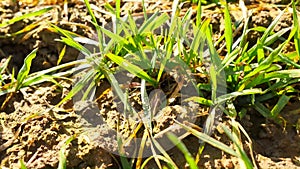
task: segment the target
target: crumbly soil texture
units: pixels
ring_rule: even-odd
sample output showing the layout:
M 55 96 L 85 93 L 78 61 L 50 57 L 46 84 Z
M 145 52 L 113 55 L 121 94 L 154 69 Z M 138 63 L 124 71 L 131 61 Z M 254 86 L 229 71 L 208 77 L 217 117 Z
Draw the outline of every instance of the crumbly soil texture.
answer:
M 21 168 L 21 163 L 28 168 L 58 168 L 65 157 L 66 168 L 122 168 L 120 152 L 124 155 L 130 155 L 140 147 L 135 146 L 142 143 L 134 141 L 133 136 L 142 138 L 145 130 L 149 130 L 142 125 L 142 109 L 140 96 L 141 92 L 134 88 L 129 91 L 128 99 L 138 113 L 137 117 L 130 117 L 120 113 L 121 107 L 120 100 L 116 99 L 109 82 L 105 80 L 101 81 L 96 90 L 96 100 L 89 102 L 71 99 L 59 107 L 54 107 L 72 90 L 72 81 L 65 79 L 58 81 L 59 85 L 48 82 L 33 86 L 25 87 L 16 92 L 0 96 L 1 109 L 0 114 L 0 168 Z M 32 62 L 30 73 L 47 69 L 57 65 L 61 51 L 65 48 L 66 52 L 60 64 L 76 60 L 80 54 L 77 50 L 67 46 L 57 40 L 62 36 L 49 27 L 49 23 L 91 39 L 96 39 L 96 32 L 83 0 L 18 0 L 14 1 L 2 0 L 0 4 L 0 23 L 4 23 L 12 18 L 26 14 L 45 8 L 53 7 L 47 14 L 18 21 L 5 27 L 0 27 L 0 65 L 4 64 L 7 59 L 11 58 L 7 70 L 3 71 L 3 80 L 9 84 L 10 77 L 4 75 L 10 72 L 18 72 L 24 63 L 24 59 L 33 49 L 38 48 L 37 56 Z M 279 124 L 262 116 L 257 112 L 249 108 L 248 114 L 239 121 L 245 129 L 250 138 L 242 137 L 243 143 L 248 156 L 253 160 L 258 168 L 300 168 L 300 137 L 299 133 L 300 115 L 300 101 L 294 100 L 285 107 L 281 114 L 285 125 Z M 198 112 L 196 119 L 190 119 L 189 125 L 200 131 L 209 111 L 209 108 L 194 104 L 184 105 L 178 105 L 176 100 L 171 104 L 158 111 L 152 122 L 154 136 L 157 140 L 169 131 L 180 135 L 191 154 L 195 156 L 198 152 L 199 140 L 191 134 L 187 134 L 176 128 L 175 120 L 191 118 L 190 112 Z M 283 8 L 285 4 L 281 1 L 254 1 L 250 0 L 245 2 L 247 8 L 253 11 L 250 20 L 249 27 L 268 26 L 278 14 L 278 10 Z M 199 168 L 240 168 L 238 159 L 219 150 L 207 144 L 200 156 Z M 210 17 L 214 35 L 213 37 L 216 42 L 224 31 L 224 20 L 222 11 L 220 6 L 212 4 L 203 8 L 203 19 Z M 104 6 L 106 2 L 115 7 L 114 1 L 90 0 L 91 6 L 99 23 L 104 25 L 113 21 Z M 143 10 L 141 1 L 121 1 L 121 16 L 125 16 L 129 9 L 135 17 L 143 17 Z M 158 11 L 170 14 L 173 2 L 163 0 L 161 1 L 145 1 L 145 6 L 148 13 Z M 163 74 L 164 80 L 160 85 L 167 98 L 174 84 L 179 83 L 175 77 L 173 72 Z M 188 168 L 183 154 L 176 148 L 171 148 L 166 151 L 179 168 Z M 277 25 L 275 31 L 292 26 L 293 22 L 291 12 L 286 12 Z M 237 2 L 230 2 L 230 7 L 233 22 L 237 23 L 242 17 L 242 13 Z M 222 130 L 217 128 L 211 136 L 232 147 L 232 143 L 227 137 Z M 248 34 L 249 46 L 255 44 L 262 33 L 253 31 Z M 123 150 L 118 150 L 118 138 L 120 133 L 128 143 Z M 192 4 L 187 2 L 179 7 L 183 15 Z M 224 43 L 220 43 L 217 49 L 221 56 L 225 52 Z M 154 160 L 147 163 L 146 168 L 158 168 Z M 230 120 L 224 115 L 220 123 L 229 126 Z M 242 29 L 236 29 L 234 33 L 234 39 L 241 34 Z M 290 48 L 285 48 L 284 52 L 290 52 L 295 50 L 291 41 Z M 151 150 L 151 146 L 146 143 L 145 150 Z M 137 163 L 136 158 L 127 158 L 132 160 Z M 204 81 L 208 79 L 195 79 Z M 126 72 L 120 72 L 127 76 Z M 273 44 L 278 45 L 280 41 Z

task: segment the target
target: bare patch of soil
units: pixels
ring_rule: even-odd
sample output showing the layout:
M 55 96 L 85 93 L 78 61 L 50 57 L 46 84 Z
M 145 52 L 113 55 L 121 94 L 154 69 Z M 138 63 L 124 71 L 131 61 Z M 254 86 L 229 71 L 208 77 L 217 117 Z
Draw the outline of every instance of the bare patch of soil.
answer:
M 1 135 L 0 140 L 2 144 L 7 146 L 1 148 L 1 166 L 11 168 L 20 168 L 19 160 L 23 160 L 28 168 L 57 168 L 59 160 L 59 153 L 66 140 L 73 135 L 78 135 L 82 133 L 82 128 L 83 124 L 80 117 L 73 111 L 67 111 L 66 109 L 56 110 L 54 109 L 50 110 L 55 104 L 57 99 L 61 100 L 61 91 L 59 92 L 56 86 L 47 84 L 50 86 L 39 86 L 35 89 L 28 88 L 24 89 L 20 96 L 24 93 L 22 101 L 16 101 L 12 104 L 16 110 L 11 113 L 1 113 Z M 89 166 L 107 167 L 112 165 L 112 159 L 109 153 L 102 149 L 107 145 L 94 145 L 89 143 L 84 137 L 84 135 L 80 135 L 67 147 L 68 155 L 68 168 L 77 167 L 85 168 Z M 99 130 L 100 136 L 101 134 L 101 130 Z M 12 142 L 9 144 L 5 144 L 8 142 Z

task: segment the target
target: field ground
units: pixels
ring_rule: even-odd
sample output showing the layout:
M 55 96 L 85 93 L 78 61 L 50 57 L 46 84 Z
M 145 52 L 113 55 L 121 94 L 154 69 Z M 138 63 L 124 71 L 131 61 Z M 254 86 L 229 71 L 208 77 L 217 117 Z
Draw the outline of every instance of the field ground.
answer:
M 60 102 L 71 90 L 73 84 L 67 79 L 60 79 L 59 85 L 49 82 L 22 88 L 16 92 L 0 95 L 1 110 L 0 117 L 0 168 L 20 168 L 20 159 L 24 162 L 27 168 L 57 168 L 59 164 L 61 148 L 69 137 L 73 135 L 79 136 L 66 146 L 67 158 L 67 168 L 115 168 L 120 167 L 120 157 L 109 152 L 106 148 L 117 149 L 118 142 L 108 137 L 111 131 L 102 126 L 100 122 L 94 119 L 95 114 L 105 116 L 105 120 L 109 125 L 113 126 L 117 123 L 116 119 L 121 115 L 117 112 L 118 102 L 114 100 L 112 91 L 108 82 L 104 80 L 100 81 L 96 93 L 98 105 L 84 105 L 74 108 L 72 100 L 66 102 L 59 108 L 50 109 Z M 4 27 L 0 27 L 0 52 L 1 66 L 11 57 L 6 72 L 18 72 L 24 63 L 25 56 L 38 47 L 37 55 L 31 65 L 30 73 L 48 69 L 57 65 L 60 53 L 66 45 L 55 40 L 61 38 L 60 34 L 48 28 L 50 23 L 62 28 L 92 39 L 96 39 L 94 26 L 90 22 L 91 18 L 84 3 L 80 0 L 71 0 L 64 5 L 62 1 L 43 2 L 36 4 L 30 1 L 20 0 L 14 3 L 7 0 L 0 2 L 0 23 L 21 15 L 42 9 L 50 5 L 54 5 L 53 9 L 42 15 L 24 19 Z M 235 100 L 236 108 L 242 107 L 247 109 L 247 114 L 242 118 L 237 119 L 251 138 L 253 149 L 252 151 L 248 138 L 242 136 L 241 140 L 249 158 L 253 157 L 258 168 L 300 168 L 300 109 L 299 93 L 295 97 L 291 98 L 280 114 L 281 123 L 264 117 L 251 106 L 246 106 L 245 98 L 241 97 Z M 268 27 L 288 3 L 255 1 L 245 1 L 247 9 L 253 11 L 249 25 L 250 29 L 258 26 Z M 198 165 L 202 168 L 240 168 L 239 159 L 216 148 L 206 144 Z M 224 32 L 225 24 L 221 6 L 213 4 L 203 6 L 203 20 L 209 17 L 213 32 L 213 41 L 217 41 Z M 98 22 L 110 24 L 111 18 L 104 7 L 104 2 L 95 0 L 89 0 Z M 181 113 L 181 107 L 173 105 L 163 109 L 162 113 L 165 118 L 157 119 L 157 124 L 161 124 L 158 132 L 164 130 L 173 117 Z M 136 20 L 144 17 L 141 2 L 127 1 L 121 1 L 121 16 L 125 15 L 127 10 L 131 10 Z M 146 1 L 147 12 L 151 13 L 157 10 L 170 14 L 172 7 L 172 2 L 164 0 L 160 1 Z M 289 9 L 281 18 L 275 27 L 274 33 L 294 25 L 292 13 Z M 196 156 L 200 145 L 199 139 L 189 134 L 183 141 L 192 155 Z M 186 160 L 179 149 L 173 148 L 167 152 L 179 168 L 186 168 Z M 239 21 L 243 15 L 238 2 L 230 2 L 229 6 L 232 22 Z M 76 49 L 66 46 L 66 51 L 60 63 L 75 61 L 80 54 Z M 217 128 L 211 136 L 231 147 L 234 147 L 232 141 L 226 136 L 222 130 Z M 195 123 L 200 131 L 208 113 L 208 107 L 195 107 L 200 114 Z M 261 33 L 257 31 L 252 31 L 247 35 L 249 46 L 255 45 Z M 190 6 L 194 8 L 192 18 L 196 18 L 196 5 L 187 2 L 181 7 L 181 15 L 185 14 Z M 226 52 L 224 41 L 218 44 L 216 48 L 220 56 L 224 56 Z M 283 53 L 288 53 L 296 50 L 293 42 L 289 42 L 283 50 Z M 79 134 L 85 131 L 99 133 L 92 139 L 87 139 L 85 135 Z M 230 127 L 231 119 L 223 114 L 221 123 Z M 242 35 L 242 29 L 236 28 L 233 34 L 233 40 Z M 125 136 L 133 129 L 129 121 L 129 127 L 120 128 Z M 276 99 L 264 103 L 270 110 L 276 103 Z M 166 78 L 169 84 L 162 89 L 168 92 L 172 86 L 172 79 Z M 157 168 L 156 163 L 153 159 L 147 164 L 146 168 Z M 139 104 L 140 100 L 133 95 L 129 97 L 137 103 L 136 109 L 141 109 Z M 279 39 L 269 47 L 274 49 L 281 43 Z M 299 81 L 292 86 L 299 92 L 300 88 Z M 7 77 L 3 74 L 2 79 L 7 83 L 11 77 Z M 95 123 L 100 125 L 88 126 L 86 123 Z M 97 112 L 92 106 L 99 107 L 101 111 Z M 114 7 L 114 1 L 107 1 Z M 29 31 L 22 29 L 29 25 Z M 287 39 L 288 33 L 281 36 Z M 294 61 L 299 63 L 299 56 Z M 4 37 L 9 34 L 13 35 L 10 37 Z

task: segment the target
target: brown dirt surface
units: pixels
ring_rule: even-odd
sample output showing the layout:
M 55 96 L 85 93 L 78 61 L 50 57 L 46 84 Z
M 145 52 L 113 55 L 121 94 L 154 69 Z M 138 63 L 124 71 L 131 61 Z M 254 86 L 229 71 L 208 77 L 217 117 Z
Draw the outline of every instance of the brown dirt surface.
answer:
M 24 162 L 27 168 L 57 168 L 59 164 L 59 155 L 66 142 L 70 137 L 75 136 L 71 143 L 65 146 L 67 157 L 67 168 L 120 168 L 120 158 L 110 152 L 118 151 L 118 144 L 115 131 L 118 127 L 118 122 L 124 122 L 120 131 L 124 137 L 130 138 L 130 133 L 134 133 L 139 122 L 128 120 L 117 111 L 119 101 L 114 100 L 112 91 L 108 82 L 103 81 L 97 91 L 97 101 L 87 105 L 80 103 L 75 105 L 70 101 L 58 108 L 54 106 L 71 90 L 71 82 L 66 80 L 60 80 L 61 87 L 48 83 L 24 88 L 14 94 L 0 113 L 0 168 L 20 168 L 20 161 Z M 26 56 L 35 48 L 39 48 L 37 56 L 33 61 L 31 73 L 57 65 L 58 56 L 65 45 L 55 40 L 60 38 L 59 34 L 50 29 L 49 23 L 56 25 L 80 35 L 94 39 L 95 33 L 83 0 L 19 0 L 15 1 L 3 0 L 0 4 L 0 24 L 17 16 L 28 13 L 53 5 L 53 9 L 46 15 L 19 21 L 6 27 L 0 28 L 0 55 L 1 65 L 9 56 L 13 56 L 8 71 L 18 72 L 22 65 Z M 273 121 L 267 120 L 254 111 L 239 120 L 252 139 L 254 159 L 258 168 L 300 168 L 300 101 L 288 104 L 281 114 L 285 125 L 280 125 Z M 249 27 L 268 26 L 277 15 L 281 2 L 252 1 L 252 0 L 245 1 L 248 10 L 253 10 Z M 207 144 L 202 154 L 199 165 L 200 168 L 239 168 L 238 159 L 227 154 Z M 155 126 L 154 131 L 158 134 L 170 129 L 168 127 L 174 123 L 174 119 L 189 112 L 185 107 L 173 104 L 158 112 L 153 122 Z M 203 18 L 211 18 L 214 35 L 216 41 L 224 31 L 224 20 L 220 6 L 211 5 L 204 8 Z M 97 19 L 103 26 L 111 21 L 110 16 L 105 12 L 104 1 L 90 0 Z M 152 1 L 146 1 L 146 6 L 149 13 L 158 10 L 169 14 L 172 5 L 171 1 Z M 125 15 L 127 10 L 131 10 L 134 16 L 143 16 L 141 2 L 129 1 L 122 1 L 121 16 Z M 176 147 L 167 152 L 180 168 L 188 168 L 184 156 Z M 192 154 L 196 155 L 199 145 L 199 140 L 191 135 L 186 135 L 183 141 Z M 292 25 L 292 13 L 287 12 L 274 30 L 278 31 Z M 230 3 L 232 18 L 234 22 L 241 20 L 242 13 L 237 3 Z M 67 51 L 62 61 L 64 63 L 76 60 L 79 52 L 67 46 Z M 136 109 L 141 109 L 139 91 L 132 90 L 130 100 Z M 221 130 L 216 130 L 213 136 L 229 146 L 234 146 Z M 256 31 L 251 31 L 247 37 L 250 42 L 250 46 L 255 44 L 261 33 Z M 195 107 L 202 118 L 207 115 L 207 108 Z M 243 137 L 243 144 L 248 148 L 247 152 L 250 158 L 251 153 L 249 140 Z M 32 29 L 21 34 L 14 34 L 32 24 Z M 218 46 L 221 56 L 225 50 L 223 41 Z M 192 4 L 186 3 L 181 7 L 183 14 Z M 234 35 L 235 39 L 241 34 L 241 30 L 236 29 Z M 157 168 L 154 161 L 149 163 L 148 168 Z M 292 47 L 284 49 L 286 53 L 296 50 Z M 230 120 L 224 117 L 222 124 L 228 124 Z M 0 96 L 1 106 L 7 96 Z M 136 133 L 141 135 L 144 128 L 140 128 Z M 130 154 L 130 144 L 125 151 Z M 110 129 L 105 126 L 104 122 L 110 125 Z M 114 1 L 106 1 L 114 6 Z M 96 114 L 100 119 L 95 119 Z M 203 124 L 203 119 L 198 120 Z

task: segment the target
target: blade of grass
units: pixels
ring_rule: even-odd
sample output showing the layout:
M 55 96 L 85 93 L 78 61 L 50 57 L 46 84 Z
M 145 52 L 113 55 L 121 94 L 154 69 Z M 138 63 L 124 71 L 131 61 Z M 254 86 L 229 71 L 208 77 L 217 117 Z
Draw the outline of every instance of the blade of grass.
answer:
M 60 41 L 76 49 L 82 53 L 86 56 L 92 55 L 91 54 L 91 52 L 75 40 L 74 38 L 78 38 L 79 37 L 80 39 L 80 36 L 75 34 L 71 32 L 60 28 L 55 25 L 53 25 L 51 26 L 55 29 L 54 30 L 64 35 L 66 37 L 63 37 L 59 40 L 56 41 Z
M 200 27 L 201 23 L 202 9 L 202 7 L 201 0 L 199 0 L 197 6 L 196 22 L 196 27 Z
M 230 119 L 232 120 L 230 121 L 232 130 L 231 129 L 231 133 L 230 133 L 232 138 L 230 139 L 235 139 L 235 141 L 233 141 L 234 145 L 234 147 L 242 157 L 242 153 L 240 152 L 244 152 L 243 145 L 241 138 L 241 135 L 238 125 L 234 119 L 236 117 Z M 252 169 L 251 166 L 246 167 L 247 164 L 246 163 L 243 158 L 238 160 L 239 162 L 240 168 L 247 168 Z M 231 111 L 230 109 L 229 111 Z M 235 109 L 234 110 L 235 112 Z
M 273 39 L 268 38 L 268 37 L 271 33 L 282 16 L 285 12 L 286 11 L 286 7 L 284 10 L 279 13 L 279 14 L 273 21 L 269 26 L 264 32 L 264 33 L 260 39 L 260 42 L 264 45 Z M 250 49 L 249 49 L 247 53 L 248 53 L 248 55 L 249 59 L 247 59 L 249 63 L 250 63 L 255 56 L 256 56 L 257 52 L 257 45 L 255 45 Z M 276 37 L 271 37 L 274 38 Z
M 264 45 L 264 46 L 268 46 L 272 44 L 274 44 L 275 41 L 279 39 L 280 40 L 285 41 L 287 40 L 283 38 L 283 35 L 292 29 L 290 28 L 292 27 L 287 27 L 289 28 L 284 28 L 273 34 L 268 37 Z
M 168 165 L 169 163 L 170 168 L 173 169 L 175 168 L 171 165 L 173 164 L 170 164 L 168 159 L 165 157 L 161 155 L 156 155 L 156 157 L 157 158 L 160 160 L 161 160 L 167 163 Z M 149 157 L 145 160 L 141 166 L 141 169 L 147 168 L 146 167 L 147 163 L 149 163 L 149 161 L 153 159 L 154 158 L 155 158 L 154 156 L 151 156 Z
M 203 35 L 203 30 L 200 29 L 202 28 L 196 28 L 198 27 L 194 28 L 194 32 L 195 32 L 193 40 L 190 47 L 190 54 L 189 58 L 186 59 L 186 63 L 189 64 L 191 59 L 195 58 L 195 55 L 198 55 L 199 52 L 203 52 L 204 48 L 204 45 L 203 45 L 205 41 L 204 38 L 205 35 Z M 204 59 L 202 58 L 201 58 L 202 60 Z
M 129 113 L 137 114 L 137 113 L 133 108 L 131 105 L 130 103 L 129 105 L 127 98 L 126 100 L 126 95 L 125 95 L 120 87 L 118 82 L 114 75 L 112 73 L 108 68 L 103 65 L 102 70 L 106 78 L 108 79 L 114 90 L 117 94 L 117 95 L 125 106 L 126 104 L 128 107 L 123 108 L 129 111 Z
M 133 18 L 131 13 L 130 12 L 128 16 L 128 20 L 130 28 L 130 29 L 133 33 L 134 35 L 138 34 L 138 30 L 137 25 L 135 22 L 134 18 Z
M 35 29 L 37 27 L 41 25 L 41 23 L 40 22 L 36 22 L 31 24 L 30 24 L 26 26 L 22 29 L 16 32 L 9 34 L 5 34 L 3 37 L 1 34 L 0 38 L 7 38 L 16 36 L 27 32 L 30 31 L 28 34 L 24 35 L 21 41 L 23 41 L 23 39 L 26 39 L 35 32 L 36 32 Z
M 129 44 L 129 42 L 124 38 L 118 35 L 117 34 L 110 31 L 102 27 L 100 27 L 101 31 L 109 37 L 115 41 L 113 42 L 120 43 Z
M 36 54 L 38 50 L 38 48 L 34 49 L 30 54 L 28 54 L 24 60 L 24 63 L 19 72 L 17 78 L 17 82 L 16 91 L 20 89 L 21 88 L 24 81 L 27 77 L 29 73 L 32 61 L 36 56 Z
M 138 31 L 139 34 L 142 34 L 147 32 L 151 32 L 157 28 L 163 25 L 169 18 L 169 16 L 165 13 L 159 16 L 158 17 L 159 12 L 154 13 L 146 22 L 144 22 Z
M 74 96 L 86 86 L 91 80 L 92 79 L 94 78 L 97 73 L 96 71 L 91 71 L 93 70 L 89 71 L 74 85 L 72 89 L 57 105 L 58 106 L 66 102 L 66 101 L 70 99 Z
M 150 147 L 154 157 L 154 160 L 157 165 L 159 169 L 163 169 L 162 168 L 161 162 L 157 156 L 159 154 L 157 154 L 155 149 L 154 146 L 156 143 L 151 142 Z M 167 160 L 169 161 L 170 158 L 167 157 L 169 157 L 168 154 L 164 153 L 166 154 L 166 157 L 164 154 L 164 158 L 165 156 Z M 150 139 L 151 135 L 150 137 L 148 132 L 148 136 Z M 164 151 L 164 149 L 162 148 L 163 153 Z M 159 143 L 158 146 L 160 146 Z
M 172 4 L 172 10 L 171 19 L 170 17 L 171 22 L 168 33 L 166 37 L 167 37 L 167 41 L 171 41 L 169 40 L 173 37 L 177 37 L 173 34 L 175 34 L 179 31 L 176 31 L 178 27 L 179 18 L 176 16 L 176 12 L 179 10 L 177 9 L 179 2 L 179 0 L 174 0 Z
M 274 29 L 276 25 L 285 12 L 286 12 L 287 8 L 283 9 L 285 10 L 282 10 L 272 22 L 269 26 L 264 32 L 264 33 L 260 39 L 261 43 L 264 44 L 265 44 L 267 38 Z
M 144 131 L 143 136 L 141 140 L 140 148 L 138 154 L 136 165 L 136 169 L 142 168 L 141 167 L 143 156 L 144 149 L 146 146 L 146 142 L 148 137 L 147 136 L 147 132 L 145 132 Z
M 44 8 L 40 10 L 36 11 L 26 14 L 19 16 L 9 20 L 10 21 L 5 22 L 0 24 L 0 27 L 4 27 L 19 21 L 32 17 L 38 16 L 43 14 L 51 10 L 52 9 L 54 8 L 52 7 L 48 7 Z
M 121 11 L 120 8 L 121 4 L 121 0 L 116 0 L 116 5 L 115 3 L 116 7 L 115 12 L 115 16 L 117 20 L 120 20 Z M 119 29 L 117 28 L 118 24 L 119 23 L 116 23 L 117 25 L 116 24 L 116 29 Z M 118 32 L 117 30 L 116 32 Z
M 298 56 L 300 56 L 300 33 L 298 16 L 296 8 L 295 2 L 296 1 L 292 0 L 293 16 L 293 25 L 295 30 L 296 28 L 296 33 L 294 37 L 294 40 L 295 46 Z
M 121 139 L 118 135 L 117 137 L 118 147 L 118 152 L 120 155 L 121 162 L 122 166 L 122 168 L 127 169 L 132 169 L 132 168 L 126 157 L 125 152 L 123 147 L 122 138 Z
M 207 50 L 206 51 L 204 46 L 206 45 L 205 40 L 206 39 L 200 39 L 202 43 L 200 43 L 200 46 L 198 50 L 199 52 L 199 56 L 201 64 L 205 63 L 206 61 L 206 59 L 205 61 L 206 57 L 210 57 L 203 54 L 205 54 Z M 206 19 L 206 21 L 205 19 L 201 25 L 200 30 L 202 32 L 201 34 L 199 33 L 200 36 L 202 34 L 204 36 L 206 31 L 209 27 L 210 23 L 210 19 Z M 197 32 L 198 28 L 195 28 L 194 30 L 194 34 L 198 35 L 196 34 L 199 34 Z M 197 39 L 193 39 L 194 42 Z M 202 38 L 204 38 L 203 36 Z
M 222 63 L 220 58 L 214 46 L 213 45 L 212 34 L 211 29 L 206 29 L 205 31 L 207 36 L 207 40 L 208 46 L 210 52 L 211 60 L 210 70 L 209 74 L 210 74 L 211 85 L 212 90 L 211 99 L 215 107 L 213 107 L 212 111 L 210 111 L 209 115 L 205 123 L 204 132 L 204 133 L 209 135 L 212 134 L 213 130 L 216 129 L 214 125 L 218 123 L 218 118 L 215 118 L 222 115 L 223 111 L 220 111 L 216 109 L 217 107 L 216 103 L 217 99 L 217 97 L 226 93 L 226 81 L 224 72 L 222 69 Z
M 100 29 L 100 27 L 95 16 L 93 12 L 90 4 L 88 0 L 84 0 L 86 6 L 89 13 L 92 18 L 92 24 L 95 26 L 97 34 L 99 45 L 98 43 L 99 49 L 100 50 L 98 51 L 103 52 L 104 48 L 104 43 L 102 33 Z
M 198 167 L 194 159 L 191 154 L 186 147 L 182 142 L 182 141 L 177 138 L 177 136 L 172 133 L 167 133 L 167 138 L 168 136 L 169 140 L 171 140 L 173 144 L 177 146 L 178 149 L 184 154 L 185 158 L 188 163 L 190 168 L 193 169 L 198 169 Z
M 147 12 L 145 4 L 145 0 L 142 0 L 142 5 L 144 18 L 146 20 L 148 20 Z
M 298 62 L 291 59 L 290 58 L 289 56 L 281 53 L 278 55 L 281 60 L 286 63 L 289 64 L 294 67 L 298 69 L 300 69 L 300 65 L 295 62 Z M 295 55 L 291 55 L 295 57 L 292 58 L 297 58 L 297 56 Z M 295 52 L 294 52 L 295 54 L 297 53 Z
M 175 22 L 174 21 L 176 22 L 178 9 L 179 3 L 180 0 L 174 0 L 172 4 L 172 11 L 171 18 L 171 22 Z M 172 26 L 172 23 L 171 24 Z
M 93 12 L 88 0 L 84 0 L 85 4 L 86 7 L 88 11 L 90 16 L 92 17 L 92 21 L 97 24 L 97 20 Z
M 249 150 L 249 154 L 250 152 L 252 162 L 254 166 L 254 169 L 258 169 L 258 168 L 255 162 L 256 161 L 253 154 L 253 150 L 252 141 L 248 134 L 244 128 L 239 122 L 235 121 L 235 123 L 236 123 L 238 127 L 246 137 L 248 141 L 247 146 L 248 144 Z
M 266 118 L 270 118 L 271 117 L 271 113 L 270 110 L 265 107 L 262 103 L 256 102 L 255 101 L 254 107 L 258 112 Z
M 177 165 L 175 163 L 169 155 L 159 143 L 160 142 L 155 141 L 157 140 L 151 136 L 149 136 L 151 139 L 151 144 L 155 146 L 162 155 L 163 153 L 163 156 L 167 159 L 167 163 L 171 165 L 173 167 L 171 168 L 178 169 Z M 156 158 L 158 158 L 156 154 L 155 157 Z M 152 151 L 155 153 L 155 150 Z
M 228 127 L 222 124 L 221 125 L 222 128 L 226 134 L 233 142 L 238 149 L 239 157 L 242 161 L 247 169 L 252 169 L 253 167 L 251 160 L 249 159 L 246 153 L 243 149 L 241 143 L 238 142 L 240 142 L 237 135 L 235 133 L 231 133 Z
M 64 45 L 64 46 L 60 53 L 57 61 L 57 65 L 59 65 L 65 54 L 66 50 L 66 45 Z
M 261 88 L 255 88 L 251 89 L 246 89 L 242 91 L 232 92 L 228 94 L 223 95 L 218 97 L 215 103 L 218 104 L 222 104 L 229 100 L 230 100 L 239 96 L 248 95 L 259 94 L 263 94 L 263 92 Z
M 88 38 L 82 37 L 74 37 L 74 39 L 73 37 L 74 41 L 85 44 L 91 45 L 98 46 L 99 43 L 96 41 Z
M 42 75 L 40 76 L 36 76 L 35 78 L 31 78 L 31 80 L 26 80 L 26 83 L 24 80 L 24 84 L 23 82 L 22 87 L 32 86 L 33 85 L 40 84 L 44 82 L 51 82 L 55 84 L 60 87 L 63 87 L 54 79 L 58 78 L 56 79 L 64 79 L 64 77 L 52 75 Z
M 272 64 L 272 62 L 274 62 L 278 59 L 281 52 L 281 51 L 287 43 L 291 40 L 294 35 L 295 31 L 293 30 L 292 30 L 287 40 L 280 45 L 274 50 L 272 50 L 272 51 L 268 57 L 260 63 L 258 67 L 244 77 L 244 81 L 243 79 L 239 84 L 239 90 L 240 90 L 246 87 L 249 87 L 257 85 L 261 80 L 265 80 L 263 77 L 264 74 L 261 73 L 263 71 L 267 71 L 265 70 L 269 69 Z M 251 79 L 250 86 L 246 83 L 249 83 L 249 79 L 250 79 L 249 77 L 259 74 L 260 73 L 260 75 L 254 79 Z M 267 49 L 269 49 L 268 47 Z M 247 80 L 248 82 L 246 82 Z M 261 79 L 258 79 L 259 78 Z
M 218 80 L 216 69 L 215 71 L 215 66 L 213 65 L 211 65 L 210 70 L 210 77 L 212 89 L 212 102 L 215 103 L 216 103 L 217 97 L 217 92 L 218 88 L 217 90 L 218 85 L 218 81 L 217 78 Z
M 61 40 L 57 40 L 60 41 L 76 49 L 82 53 L 86 56 L 92 55 L 91 54 L 91 52 L 83 46 L 81 45 L 77 42 L 72 39 L 62 37 Z
M 242 11 L 243 18 L 244 22 L 244 26 L 242 34 L 240 38 L 241 38 L 241 40 L 239 46 L 241 48 L 243 48 L 246 44 L 246 40 L 247 38 L 246 33 L 248 29 L 249 21 L 250 17 L 252 14 L 252 12 L 248 12 L 248 10 L 246 6 L 244 1 L 239 1 L 239 5 Z
M 278 89 L 282 89 L 290 85 L 299 83 L 300 81 L 300 79 L 298 78 L 293 78 L 291 79 L 282 79 L 278 82 L 274 84 L 264 91 L 264 93 L 271 91 L 278 90 Z
M 25 164 L 23 159 L 20 159 L 19 163 L 20 162 L 21 169 L 27 169 L 26 164 Z
M 263 45 L 258 39 L 257 46 L 257 63 L 261 63 L 265 58 L 263 47 Z
M 0 96 L 10 93 L 15 92 L 15 89 L 13 88 L 4 89 L 0 88 L 1 89 L 0 92 Z
M 184 102 L 188 102 L 191 101 L 204 105 L 208 106 L 212 106 L 213 104 L 213 102 L 212 101 L 202 97 L 193 96 L 195 97 L 191 97 L 189 98 L 184 100 Z
M 164 70 L 167 63 L 167 61 L 168 63 L 173 53 L 172 47 L 173 48 L 175 41 L 174 43 L 174 39 L 170 39 L 170 41 L 166 42 L 165 48 L 166 52 L 165 57 L 163 59 L 162 63 L 160 65 L 159 72 L 157 78 L 157 82 L 159 82 Z
M 96 84 L 95 82 L 97 77 L 94 77 L 90 82 L 88 87 L 86 88 L 85 89 L 85 90 L 82 96 L 81 100 L 88 100 L 93 101 L 94 97 L 95 99 L 94 95 L 95 97 Z
M 59 162 L 58 169 L 66 169 L 66 166 L 67 160 L 65 152 L 66 150 L 66 146 L 72 142 L 70 141 L 72 141 L 77 137 L 76 133 L 75 135 L 70 136 L 65 142 L 63 146 L 62 146 L 60 151 L 59 154 Z
M 276 48 L 270 55 L 259 64 L 260 65 L 244 77 L 245 80 L 248 80 L 248 78 L 253 76 L 270 67 L 270 66 L 276 57 L 278 57 L 279 52 L 280 53 L 283 48 L 285 44 L 282 44 Z
M 225 57 L 222 61 L 222 65 L 223 65 L 222 69 L 223 69 L 230 64 L 238 57 L 241 50 L 241 48 L 237 47 L 236 49 L 231 52 L 231 53 L 226 55 Z
M 152 123 L 151 125 L 152 121 L 153 115 L 152 109 L 155 107 L 151 107 L 151 106 L 148 95 L 147 94 L 146 87 L 146 83 L 145 79 L 142 79 L 141 82 L 141 97 L 142 105 L 144 113 L 144 117 L 148 117 L 144 123 L 146 130 L 149 130 L 149 134 L 152 134 Z
M 139 67 L 130 63 L 130 62 L 119 56 L 115 55 L 111 53 L 110 53 L 106 55 L 109 58 L 114 62 L 126 70 L 138 77 L 144 79 L 150 83 L 154 86 L 156 86 L 158 82 L 151 77 Z
M 225 152 L 234 156 L 239 157 L 239 154 L 237 153 L 231 148 L 225 144 L 213 138 L 206 134 L 200 132 L 190 127 L 180 123 L 181 122 L 176 121 L 176 123 L 180 125 L 183 128 L 189 132 L 191 132 L 193 135 L 216 148 L 221 150 Z
M 270 113 L 272 114 L 270 115 L 274 118 L 277 118 L 279 114 L 289 101 L 290 99 L 290 97 L 285 95 L 282 95 L 279 99 L 275 106 L 273 108 Z
M 220 0 L 220 2 L 225 8 L 224 12 L 225 26 L 225 33 L 224 31 L 226 44 L 227 51 L 227 55 L 229 55 L 231 53 L 232 49 L 233 38 L 232 33 L 232 23 L 229 11 L 229 8 L 227 3 L 226 0 Z
M 268 75 L 267 73 L 265 77 L 268 79 L 271 77 L 274 77 L 272 78 L 278 77 L 282 79 L 285 78 L 289 77 L 290 78 L 300 78 L 300 70 L 298 69 L 291 69 L 287 70 L 281 70 L 269 73 Z
M 63 69 L 78 65 L 82 64 L 86 64 L 86 60 L 82 59 L 83 60 L 78 60 L 70 62 L 60 65 L 44 70 L 33 73 L 28 76 L 29 77 L 24 80 L 24 83 L 30 83 L 30 81 L 35 81 L 33 80 L 39 77 L 39 76 L 43 76 L 43 75 L 57 71 L 61 69 Z M 75 71 L 77 71 L 74 69 L 72 69 L 69 71 L 62 72 L 52 75 L 58 77 L 62 77 L 64 75 L 69 75 Z M 87 67 L 83 67 L 82 69 L 78 69 L 78 66 L 77 69 L 79 71 L 83 69 L 87 69 L 85 68 Z
M 114 15 L 115 15 L 115 9 L 108 3 L 110 2 L 106 2 L 104 5 L 104 8 L 109 12 Z

